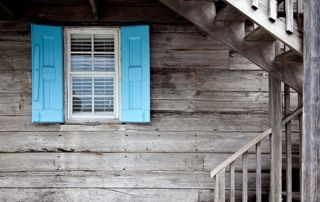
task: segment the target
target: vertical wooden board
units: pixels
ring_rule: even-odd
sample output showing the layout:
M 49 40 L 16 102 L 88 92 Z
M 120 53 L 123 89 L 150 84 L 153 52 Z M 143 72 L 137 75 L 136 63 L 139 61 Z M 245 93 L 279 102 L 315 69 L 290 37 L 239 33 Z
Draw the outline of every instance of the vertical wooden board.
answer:
M 281 176 L 282 170 L 282 135 L 281 122 L 282 118 L 281 87 L 281 81 L 271 76 L 270 77 L 270 95 L 271 113 L 271 117 L 270 115 L 272 129 L 271 142 L 271 181 L 270 186 L 271 200 L 275 202 L 280 202 L 282 194 L 282 180 Z
M 320 118 L 320 103 L 319 105 L 320 97 L 320 81 L 319 83 L 320 74 L 319 70 L 320 62 L 319 58 L 320 52 L 320 36 L 318 31 L 320 27 L 319 21 L 320 17 L 320 5 L 318 0 L 308 0 L 304 2 L 304 67 L 303 112 L 302 146 L 302 176 L 301 201 L 320 201 L 320 196 L 319 192 L 320 186 L 320 157 L 319 153 L 320 147 L 320 130 L 319 126 Z

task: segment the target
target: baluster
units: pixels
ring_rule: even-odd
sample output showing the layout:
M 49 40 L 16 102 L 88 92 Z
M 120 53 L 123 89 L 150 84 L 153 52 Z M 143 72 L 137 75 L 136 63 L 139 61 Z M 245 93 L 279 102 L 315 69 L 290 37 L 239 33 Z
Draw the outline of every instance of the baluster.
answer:
M 234 163 L 233 161 L 230 165 L 230 202 L 235 202 L 235 170 Z
M 291 141 L 291 121 L 290 121 L 285 125 L 286 141 L 286 188 L 287 202 L 291 202 L 292 200 L 292 155 L 291 146 L 292 148 Z M 290 115 L 290 88 L 289 86 L 285 84 L 285 89 L 284 87 L 285 93 L 284 91 L 285 95 L 284 97 L 285 99 L 285 111 L 286 117 L 289 113 Z
M 269 16 L 269 20 L 272 22 L 275 22 L 277 18 L 277 0 L 269 0 L 268 9 Z
M 248 157 L 247 153 L 244 153 L 242 157 L 243 157 L 242 160 L 242 165 L 243 171 L 242 169 L 243 174 L 242 185 L 243 185 L 242 190 L 242 200 L 243 202 L 247 202 L 248 200 Z
M 259 6 L 259 0 L 251 0 L 251 7 L 255 10 L 257 10 Z
M 285 0 L 285 6 L 286 22 L 286 32 L 290 34 L 294 33 L 293 32 L 293 27 L 294 23 L 293 18 L 293 0 Z
M 304 11 L 303 4 L 304 4 L 304 0 L 298 0 L 297 5 L 298 6 L 297 10 L 299 15 L 302 15 Z
M 221 170 L 220 174 L 219 178 L 220 176 L 219 183 L 219 202 L 225 202 L 225 169 L 224 169 L 222 170 Z
M 300 163 L 299 167 L 299 171 L 300 177 L 299 176 L 300 182 L 300 198 L 302 198 L 302 194 L 301 190 L 302 184 L 302 138 L 303 134 L 301 133 L 303 133 L 302 126 L 303 128 L 302 124 L 303 124 L 302 120 L 302 116 L 303 114 L 301 113 L 298 118 L 299 126 L 299 165 Z M 303 99 L 302 94 L 299 93 L 298 96 L 298 106 L 302 106 L 303 102 Z
M 256 202 L 261 202 L 262 198 L 260 197 L 262 197 L 261 192 L 261 142 L 256 145 Z
M 214 200 L 215 202 L 219 202 L 219 187 L 220 181 L 219 183 L 220 177 L 220 173 L 219 173 L 214 177 L 215 183 L 214 196 Z

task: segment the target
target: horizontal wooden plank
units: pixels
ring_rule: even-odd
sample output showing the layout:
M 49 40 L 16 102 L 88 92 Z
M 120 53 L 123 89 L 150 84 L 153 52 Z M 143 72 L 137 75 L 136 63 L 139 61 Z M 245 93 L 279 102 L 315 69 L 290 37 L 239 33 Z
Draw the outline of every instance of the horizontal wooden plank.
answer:
M 94 202 L 117 201 L 149 202 L 164 201 L 187 202 L 193 202 L 198 200 L 199 191 L 196 189 L 129 189 L 121 189 L 89 188 L 47 188 L 43 189 L 13 188 L 0 188 L 0 201 L 7 202 L 20 202 L 49 201 L 76 202 Z
M 0 93 L 30 93 L 31 91 L 31 72 L 29 71 L 13 71 L 7 72 L 1 72 L 0 81 L 1 84 L 0 89 Z
M 123 132 L 119 131 L 111 132 L 104 131 L 102 132 L 0 132 L 0 152 L 203 152 L 232 153 L 252 139 L 258 133 L 221 132 L 173 132 L 129 131 Z
M 250 71 L 246 72 L 242 71 L 228 71 L 202 70 L 197 72 L 197 90 L 224 91 L 268 91 L 268 74 L 264 71 Z
M 0 188 L 0 200 L 7 202 L 15 202 L 52 201 L 85 202 L 124 201 L 154 202 L 163 201 L 186 202 L 193 202 L 197 201 L 206 202 L 211 202 L 214 197 L 214 190 L 206 189 L 143 189 L 145 188 L 138 189 L 122 189 L 88 188 L 45 188 L 41 189 L 33 188 Z M 248 199 L 253 202 L 255 198 L 255 191 L 248 191 Z M 236 190 L 236 201 L 241 200 L 242 191 Z M 263 192 L 263 196 L 267 199 L 267 192 Z M 226 194 L 226 198 L 228 200 L 229 192 L 227 189 Z
M 124 170 L 139 171 L 189 171 L 202 170 L 204 156 L 200 154 L 182 153 L 168 153 L 164 154 L 160 153 L 8 153 L 6 154 L 1 154 L 0 159 L 1 163 L 0 168 L 0 172 L 4 171 L 8 172 L 15 171 L 19 172 L 24 171 L 55 171 L 59 170 L 68 171 L 120 171 Z
M 43 153 L 13 153 L 1 154 L 0 159 L 1 163 L 0 168 L 0 172 L 23 172 L 66 171 L 90 171 L 94 172 L 99 171 L 121 171 L 125 170 L 130 171 L 211 171 L 232 154 L 202 153 L 87 153 L 74 153 L 70 152 L 66 153 Z M 266 171 L 270 171 L 270 154 L 262 154 L 262 170 Z M 249 161 L 248 166 L 248 171 L 255 171 L 255 154 L 248 154 Z M 242 168 L 241 162 L 241 158 L 235 162 L 235 169 L 240 172 Z M 298 156 L 293 156 L 293 161 L 295 165 L 298 165 Z M 285 156 L 283 156 L 284 163 L 285 161 Z
M 27 70 L 31 71 L 31 48 L 32 47 L 23 45 L 19 45 L 25 42 L 16 42 L 12 44 L 4 46 L 1 42 L 1 37 L 0 39 L 0 71 L 10 71 L 23 70 Z
M 143 172 L 135 171 L 103 172 L 77 171 L 72 171 L 70 172 L 14 172 L 16 173 L 8 172 L 0 173 L 0 187 L 3 188 L 52 188 L 129 188 L 159 188 L 172 189 L 176 188 L 181 189 L 213 189 L 214 185 L 214 181 L 209 176 L 209 172 L 204 172 L 200 171 L 194 172 L 172 171 L 147 171 Z M 269 174 L 262 174 L 263 190 L 269 189 Z M 249 182 L 249 186 L 248 190 L 254 190 L 255 184 L 254 173 L 248 173 Z M 241 173 L 236 173 L 236 189 L 241 189 Z M 230 188 L 228 180 L 226 182 L 226 189 Z M 229 179 L 229 173 L 226 173 L 226 178 Z
M 197 152 L 222 153 L 227 153 L 231 155 L 255 137 L 259 133 L 237 132 L 186 132 L 132 131 L 104 131 L 102 132 L 0 132 L 0 152 L 4 153 L 7 152 L 99 152 L 134 152 L 138 153 L 153 152 L 162 152 L 166 153 L 175 152 L 184 152 L 188 153 Z M 292 146 L 294 154 L 298 154 L 299 150 L 298 144 L 299 142 L 299 137 L 298 133 L 292 133 L 292 140 L 293 144 Z M 264 140 L 262 146 L 262 153 L 269 153 L 269 140 Z
M 199 68 L 222 69 L 228 69 L 228 59 L 229 55 L 228 54 L 229 50 L 203 50 L 205 49 L 198 50 L 192 50 L 194 49 L 184 50 L 181 49 L 177 50 L 169 50 L 167 49 L 163 51 L 157 50 L 152 50 L 155 52 L 151 52 L 151 66 L 154 67 L 177 68 Z
M 230 51 L 229 58 L 229 70 L 262 70 L 261 68 L 250 61 L 244 57 L 239 54 L 232 51 Z
M 12 94 L 2 93 L 4 94 L 0 94 L 1 99 L 0 100 L 0 115 L 31 115 L 31 95 L 29 94 Z
M 198 201 L 205 202 L 212 202 L 214 198 L 214 190 L 199 190 L 199 197 Z M 248 191 L 248 201 L 256 201 L 256 192 L 254 191 Z M 242 191 L 240 190 L 236 190 L 235 193 L 235 201 L 242 201 Z M 264 191 L 262 194 L 262 197 L 264 201 L 268 201 L 268 197 L 269 195 L 268 191 Z M 225 196 L 226 201 L 230 201 L 230 190 L 226 190 Z
M 173 50 L 171 49 L 186 50 L 214 50 L 219 49 L 228 50 L 227 46 L 226 46 L 219 41 L 204 33 L 205 32 L 197 32 L 167 32 L 169 33 L 161 32 L 163 33 L 155 32 L 151 33 L 151 49 L 155 50 L 160 49 Z
M 22 131 L 59 131 L 60 126 L 58 125 L 60 124 L 33 124 L 31 118 L 31 116 L 0 116 L 0 131 L 6 132 L 11 131 L 17 131 L 15 132 Z
M 188 23 L 185 19 L 176 15 L 176 13 L 172 11 L 163 5 L 121 5 L 99 4 L 99 10 L 103 10 L 103 12 L 100 12 L 99 21 L 101 23 L 119 24 L 122 23 L 167 23 L 171 24 L 182 23 Z M 19 13 L 20 19 L 27 21 L 36 19 L 37 21 L 73 23 L 91 23 L 95 21 L 92 15 L 90 6 L 87 4 L 65 5 L 49 4 L 51 5 L 26 5 L 23 10 Z
M 127 124 L 126 127 L 129 130 L 158 131 L 242 131 L 259 132 L 267 128 L 268 122 L 268 116 L 263 114 L 213 114 L 209 113 L 175 114 L 164 114 L 154 114 L 151 120 L 151 124 L 147 124 L 143 125 L 139 124 Z

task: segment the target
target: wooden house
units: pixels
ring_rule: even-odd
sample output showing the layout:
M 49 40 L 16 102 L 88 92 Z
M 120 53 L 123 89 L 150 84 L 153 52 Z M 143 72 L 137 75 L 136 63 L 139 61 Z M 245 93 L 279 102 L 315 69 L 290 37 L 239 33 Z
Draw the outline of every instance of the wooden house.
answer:
M 98 0 L 0 0 L 0 202 L 90 202 L 119 201 L 150 202 L 269 201 L 274 202 L 287 201 L 320 202 L 320 138 L 319 117 L 320 107 L 319 57 L 320 49 L 320 3 L 316 0 Z

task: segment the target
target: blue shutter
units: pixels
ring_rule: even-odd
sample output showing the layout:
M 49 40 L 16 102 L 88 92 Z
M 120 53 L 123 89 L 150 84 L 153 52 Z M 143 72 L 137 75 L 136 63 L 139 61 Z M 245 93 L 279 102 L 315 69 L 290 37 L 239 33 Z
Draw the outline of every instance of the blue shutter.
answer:
M 142 26 L 127 26 L 121 27 L 121 63 L 122 67 L 121 72 L 121 78 L 122 82 L 121 84 L 122 90 L 121 94 L 122 100 L 121 117 L 121 121 L 125 123 L 146 123 L 150 122 L 150 53 L 149 30 L 149 26 L 144 25 Z
M 32 46 L 32 122 L 39 123 L 60 123 L 64 122 L 63 90 L 63 36 L 62 27 L 39 25 L 31 24 Z

